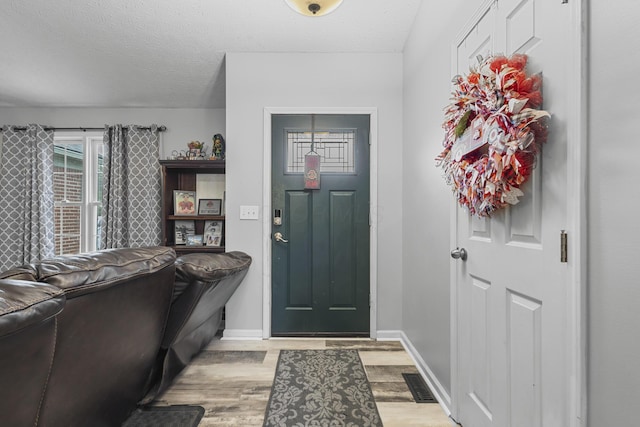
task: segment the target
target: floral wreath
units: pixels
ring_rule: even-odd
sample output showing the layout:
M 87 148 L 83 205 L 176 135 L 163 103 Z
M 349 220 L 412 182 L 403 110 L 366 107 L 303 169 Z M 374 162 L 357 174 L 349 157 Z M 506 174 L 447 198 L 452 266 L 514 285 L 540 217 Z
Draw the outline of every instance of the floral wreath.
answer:
M 447 184 L 451 186 L 460 205 L 466 206 L 472 215 L 487 216 L 495 210 L 517 204 L 523 193 L 519 187 L 527 181 L 535 165 L 536 157 L 542 142 L 546 140 L 546 118 L 550 117 L 549 113 L 539 109 L 542 103 L 541 87 L 542 79 L 540 74 L 526 76 L 527 55 L 515 54 L 509 58 L 495 55 L 484 60 L 480 57 L 478 66 L 470 68 L 470 73 L 465 77 L 458 75 L 453 78 L 454 87 L 451 105 L 446 107 L 443 127 L 446 132 L 443 143 L 444 149 L 436 159 L 437 166 L 442 167 Z

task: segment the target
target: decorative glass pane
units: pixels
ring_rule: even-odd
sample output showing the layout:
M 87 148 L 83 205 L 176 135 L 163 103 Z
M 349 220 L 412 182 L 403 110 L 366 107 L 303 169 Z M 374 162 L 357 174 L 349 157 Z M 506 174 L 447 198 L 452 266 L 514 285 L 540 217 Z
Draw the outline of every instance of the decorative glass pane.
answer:
M 355 130 L 349 129 L 348 130 L 316 131 L 313 134 L 314 151 L 320 156 L 320 173 L 331 173 L 344 174 L 355 173 Z M 312 135 L 312 131 L 287 131 L 287 162 L 286 173 L 304 173 L 304 155 L 311 151 Z

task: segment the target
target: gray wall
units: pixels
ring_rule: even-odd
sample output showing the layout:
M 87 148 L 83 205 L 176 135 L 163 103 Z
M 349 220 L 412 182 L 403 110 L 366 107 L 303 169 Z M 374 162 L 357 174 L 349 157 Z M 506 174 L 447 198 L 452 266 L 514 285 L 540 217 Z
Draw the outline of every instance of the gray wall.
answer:
M 588 205 L 589 260 L 587 268 L 589 287 L 588 415 L 589 425 L 594 427 L 609 426 L 638 425 L 638 399 L 640 395 L 640 369 L 638 365 L 640 346 L 638 331 L 640 320 L 640 301 L 639 260 L 640 224 L 638 220 L 640 169 L 640 144 L 637 139 L 639 89 L 635 73 L 640 65 L 638 50 L 640 6 L 636 0 L 620 0 L 613 2 L 590 0 L 589 98 L 589 182 Z
M 404 95 L 403 190 L 405 196 L 403 200 L 403 283 L 403 330 L 446 393 L 451 394 L 450 355 L 450 256 L 450 213 L 453 197 L 442 176 L 441 170 L 435 167 L 435 158 L 442 150 L 443 132 L 442 128 L 443 110 L 450 96 L 451 64 L 451 44 L 470 16 L 481 4 L 481 0 L 458 0 L 432 4 L 423 3 L 405 47 L 403 77 Z M 450 396 L 440 396 L 447 401 Z
M 212 136 L 216 133 L 225 134 L 225 109 L 189 109 L 159 108 L 18 108 L 0 107 L 0 125 L 24 125 L 32 123 L 58 127 L 102 127 L 106 124 L 110 125 L 119 124 L 129 124 L 148 125 L 153 123 L 167 126 L 167 131 L 162 133 L 161 148 L 160 155 L 163 159 L 170 155 L 172 150 L 185 150 L 189 141 L 196 140 L 204 141 L 210 148 Z
M 378 168 L 378 204 L 375 208 L 378 214 L 378 258 L 377 262 L 378 298 L 377 328 L 384 330 L 401 330 L 402 272 L 402 213 L 402 54 L 327 54 L 229 53 L 226 58 L 227 146 L 227 250 L 240 249 L 252 255 L 253 263 L 248 275 L 227 305 L 226 334 L 235 335 L 262 330 L 263 275 L 267 273 L 263 268 L 263 236 L 271 231 L 263 229 L 262 221 L 238 220 L 239 205 L 257 205 L 263 207 L 264 150 L 271 150 L 264 142 L 264 108 L 327 108 L 372 107 L 378 110 L 379 163 Z M 261 219 L 265 212 L 261 207 Z

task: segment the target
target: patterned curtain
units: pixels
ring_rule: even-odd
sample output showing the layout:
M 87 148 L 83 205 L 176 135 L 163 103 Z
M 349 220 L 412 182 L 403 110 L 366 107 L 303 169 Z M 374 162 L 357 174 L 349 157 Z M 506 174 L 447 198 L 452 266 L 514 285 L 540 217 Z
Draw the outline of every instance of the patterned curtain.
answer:
M 42 125 L 30 124 L 24 131 L 12 126 L 5 128 L 3 134 L 2 158 L 0 165 L 0 271 L 13 267 L 37 261 L 54 255 L 54 215 L 53 170 L 54 143 L 52 130 L 45 130 Z
M 159 161 L 159 133 L 157 125 L 151 125 L 149 129 L 142 129 L 138 126 L 127 126 L 119 125 L 105 127 L 104 136 L 104 151 L 101 240 L 101 248 L 156 246 L 161 244 L 161 172 Z

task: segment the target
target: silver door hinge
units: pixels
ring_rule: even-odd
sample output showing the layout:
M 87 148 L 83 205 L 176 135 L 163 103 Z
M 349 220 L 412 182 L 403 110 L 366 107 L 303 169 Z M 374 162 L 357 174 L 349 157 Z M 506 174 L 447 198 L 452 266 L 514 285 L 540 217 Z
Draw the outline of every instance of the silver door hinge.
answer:
M 568 4 L 568 0 L 562 0 L 562 4 Z
M 568 255 L 568 251 L 567 234 L 565 230 L 561 230 L 560 237 L 560 241 L 561 245 L 560 250 L 560 262 L 563 263 L 567 263 Z

